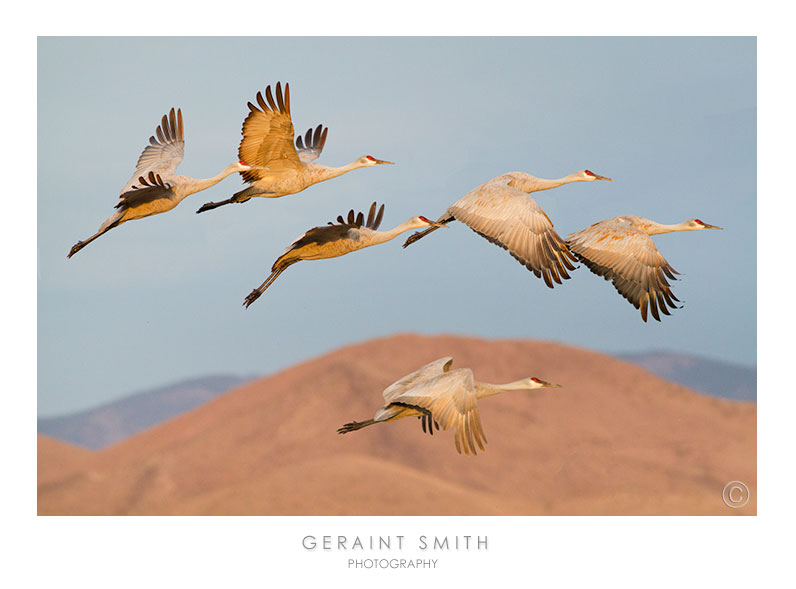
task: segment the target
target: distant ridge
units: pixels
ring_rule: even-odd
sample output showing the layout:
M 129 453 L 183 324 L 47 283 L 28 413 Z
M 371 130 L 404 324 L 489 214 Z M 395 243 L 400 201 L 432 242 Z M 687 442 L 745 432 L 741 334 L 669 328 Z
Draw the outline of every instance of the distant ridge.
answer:
M 99 407 L 65 416 L 38 419 L 38 433 L 66 442 L 95 450 L 102 449 L 144 430 L 186 412 L 251 379 L 226 375 L 217 375 L 188 380 L 131 395 Z
M 663 351 L 654 351 L 642 353 L 620 354 L 615 356 L 643 367 L 650 372 L 667 380 L 681 384 L 699 392 L 730 400 L 757 402 L 757 369 L 695 356 Z

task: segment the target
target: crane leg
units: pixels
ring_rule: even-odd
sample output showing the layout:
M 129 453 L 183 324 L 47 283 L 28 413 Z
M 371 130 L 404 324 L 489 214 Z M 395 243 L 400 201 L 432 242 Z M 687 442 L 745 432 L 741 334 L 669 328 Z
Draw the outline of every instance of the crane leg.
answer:
M 89 238 L 83 241 L 78 241 L 71 249 L 66 258 L 70 258 L 84 247 L 102 235 L 106 232 L 115 227 L 120 223 L 116 222 L 102 229 Z
M 354 431 L 373 424 L 377 422 L 373 419 L 368 419 L 368 420 L 357 422 L 356 421 L 347 423 L 337 430 L 337 434 L 344 434 L 349 432 Z
M 300 260 L 294 260 L 273 271 L 265 281 L 257 288 L 252 291 L 245 299 L 243 305 L 247 308 L 262 295 L 265 290 L 272 284 L 281 273 L 291 265 L 299 261 Z
M 234 202 L 239 202 L 234 200 L 234 197 L 223 201 L 215 202 L 209 202 L 202 205 L 196 212 L 199 213 L 209 210 Z
M 402 247 L 405 248 L 421 238 L 425 236 L 439 228 L 440 227 L 430 227 L 430 228 L 417 232 L 413 233 L 404 243 Z M 445 214 L 437 220 L 438 223 L 445 224 L 455 220 L 453 216 Z

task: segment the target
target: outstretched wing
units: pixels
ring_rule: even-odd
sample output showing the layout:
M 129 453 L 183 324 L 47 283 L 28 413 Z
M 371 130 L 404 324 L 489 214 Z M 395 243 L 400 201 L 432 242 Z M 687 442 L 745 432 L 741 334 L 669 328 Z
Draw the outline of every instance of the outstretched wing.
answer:
M 289 85 L 285 83 L 285 92 L 283 96 L 280 82 L 275 87 L 276 99 L 272 93 L 270 84 L 265 91 L 265 99 L 259 91 L 255 97 L 259 108 L 250 102 L 247 104 L 250 111 L 243 123 L 242 130 L 243 137 L 238 150 L 239 158 L 251 165 L 267 167 L 268 170 L 251 169 L 240 173 L 246 182 L 255 182 L 266 174 L 271 175 L 300 169 L 302 164 L 293 145 L 294 130 L 291 119 Z
M 322 125 L 318 125 L 313 133 L 312 128 L 308 129 L 304 138 L 300 135 L 296 137 L 296 146 L 299 158 L 301 162 L 306 163 L 313 161 L 319 157 L 325 145 L 328 132 L 328 127 L 324 128 Z
M 437 376 L 425 379 L 393 398 L 391 402 L 406 407 L 415 407 L 430 411 L 434 420 L 445 430 L 452 428 L 454 432 L 454 440 L 458 453 L 477 455 L 476 446 L 482 450 L 487 441 L 480 421 L 472 371 L 468 369 L 455 369 Z
M 383 392 L 383 396 L 387 404 L 396 397 L 418 383 L 426 379 L 437 376 L 449 371 L 453 362 L 453 357 L 443 357 L 422 367 L 414 372 L 403 377 L 388 387 Z
M 596 223 L 588 228 L 570 235 L 566 242 L 574 254 L 594 273 L 612 282 L 617 291 L 640 311 L 642 319 L 646 322 L 648 305 L 653 317 L 660 322 L 659 311 L 667 315 L 671 314 L 667 307 L 678 308 L 674 301 L 679 301 L 671 291 L 667 277 L 676 281 L 675 271 L 658 250 L 650 236 L 619 217 Z
M 175 112 L 173 107 L 167 115 L 163 116 L 160 125 L 156 128 L 155 136 L 151 136 L 149 140 L 150 144 L 143 151 L 139 157 L 134 174 L 121 191 L 122 195 L 133 189 L 134 185 L 140 184 L 139 178 L 148 178 L 150 173 L 157 174 L 166 179 L 174 174 L 184 155 L 184 134 L 183 121 L 180 108 Z
M 548 287 L 553 288 L 553 282 L 561 284 L 561 279 L 571 278 L 566 270 L 574 270 L 575 259 L 560 236 L 556 232 L 550 219 L 529 195 L 509 185 L 510 179 L 500 179 L 483 185 L 469 193 L 448 208 L 448 213 L 489 241 L 509 251 L 511 255 L 538 277 L 543 278 Z

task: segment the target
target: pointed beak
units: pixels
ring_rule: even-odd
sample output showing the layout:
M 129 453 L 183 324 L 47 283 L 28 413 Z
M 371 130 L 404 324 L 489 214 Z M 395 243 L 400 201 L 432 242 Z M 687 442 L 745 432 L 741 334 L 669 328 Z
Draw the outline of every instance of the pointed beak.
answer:
M 384 160 L 380 160 L 376 159 L 376 164 L 394 164 L 394 162 Z
M 265 166 L 251 165 L 250 164 L 249 169 L 262 170 L 266 170 L 271 169 Z
M 716 229 L 723 230 L 723 228 L 721 227 L 708 224 L 704 224 L 704 228 L 709 229 Z
M 543 387 L 562 388 L 563 388 L 563 386 L 559 384 L 550 383 L 545 381 L 540 381 L 540 383 Z
M 598 180 L 602 180 L 614 182 L 615 181 L 611 178 L 598 175 L 595 175 L 595 179 Z
M 446 224 L 434 222 L 433 222 L 429 225 L 436 228 L 448 228 L 450 227 Z

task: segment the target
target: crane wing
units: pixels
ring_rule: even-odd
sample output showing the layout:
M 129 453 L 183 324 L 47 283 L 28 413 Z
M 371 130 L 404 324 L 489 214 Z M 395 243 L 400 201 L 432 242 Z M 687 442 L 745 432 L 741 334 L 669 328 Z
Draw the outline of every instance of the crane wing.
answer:
M 628 222 L 619 217 L 596 223 L 588 228 L 570 235 L 566 242 L 574 254 L 594 273 L 612 282 L 617 291 L 640 311 L 643 320 L 647 322 L 647 307 L 655 319 L 660 321 L 659 311 L 667 315 L 671 314 L 667 307 L 678 308 L 674 301 L 679 301 L 671 291 L 667 277 L 674 280 L 677 273 L 661 254 L 648 234 L 634 227 Z
M 304 138 L 300 135 L 296 137 L 296 146 L 299 158 L 302 163 L 307 163 L 317 159 L 320 155 L 324 147 L 328 132 L 328 127 L 324 128 L 322 125 L 318 125 L 313 133 L 312 128 L 308 129 Z
M 495 182 L 490 182 L 469 193 L 448 208 L 448 213 L 491 242 L 509 251 L 511 255 L 538 277 L 543 278 L 548 287 L 553 288 L 553 281 L 561 285 L 561 278 L 568 279 L 567 269 L 574 270 L 575 259 L 560 236 L 556 232 L 548 216 L 529 195 L 509 185 L 510 180 L 503 179 Z
M 246 182 L 255 182 L 266 175 L 272 175 L 301 169 L 302 164 L 293 145 L 294 130 L 291 119 L 289 85 L 285 84 L 285 92 L 283 96 L 280 82 L 275 86 L 276 100 L 272 93 L 270 85 L 266 87 L 264 100 L 262 93 L 258 92 L 256 98 L 259 108 L 250 102 L 247 104 L 250 111 L 243 123 L 242 132 L 243 137 L 238 150 L 239 158 L 251 165 L 267 167 L 267 170 L 250 170 L 240 173 Z
M 450 371 L 453 361 L 453 357 L 444 357 L 425 365 L 419 369 L 412 373 L 403 377 L 388 387 L 383 392 L 383 396 L 386 402 L 389 402 L 402 393 L 424 380 L 444 373 Z
M 482 450 L 487 441 L 480 421 L 472 371 L 466 368 L 449 371 L 437 376 L 424 379 L 391 400 L 392 403 L 407 407 L 415 407 L 430 411 L 434 420 L 445 430 L 452 428 L 454 432 L 454 440 L 458 453 L 477 455 L 476 446 Z
M 170 198 L 172 193 L 171 187 L 160 175 L 150 171 L 148 175 L 139 177 L 137 184 L 133 184 L 128 191 L 122 193 L 115 208 L 122 210 L 129 208 L 134 208 L 164 198 Z
M 328 222 L 328 225 L 334 225 L 345 224 L 349 226 L 358 228 L 364 226 L 375 231 L 380 225 L 383 217 L 384 209 L 383 203 L 376 213 L 377 202 L 373 202 L 369 210 L 367 220 L 362 212 L 355 214 L 353 208 L 349 211 L 346 219 L 341 215 L 338 216 L 336 222 Z
M 149 140 L 150 144 L 143 151 L 139 157 L 134 174 L 121 191 L 122 196 L 132 189 L 134 184 L 138 184 L 141 177 L 147 178 L 151 172 L 166 178 L 172 176 L 183 159 L 184 153 L 184 134 L 183 121 L 180 108 L 175 112 L 173 107 L 167 115 L 163 116 L 160 125 L 156 128 L 155 136 L 151 136 Z

